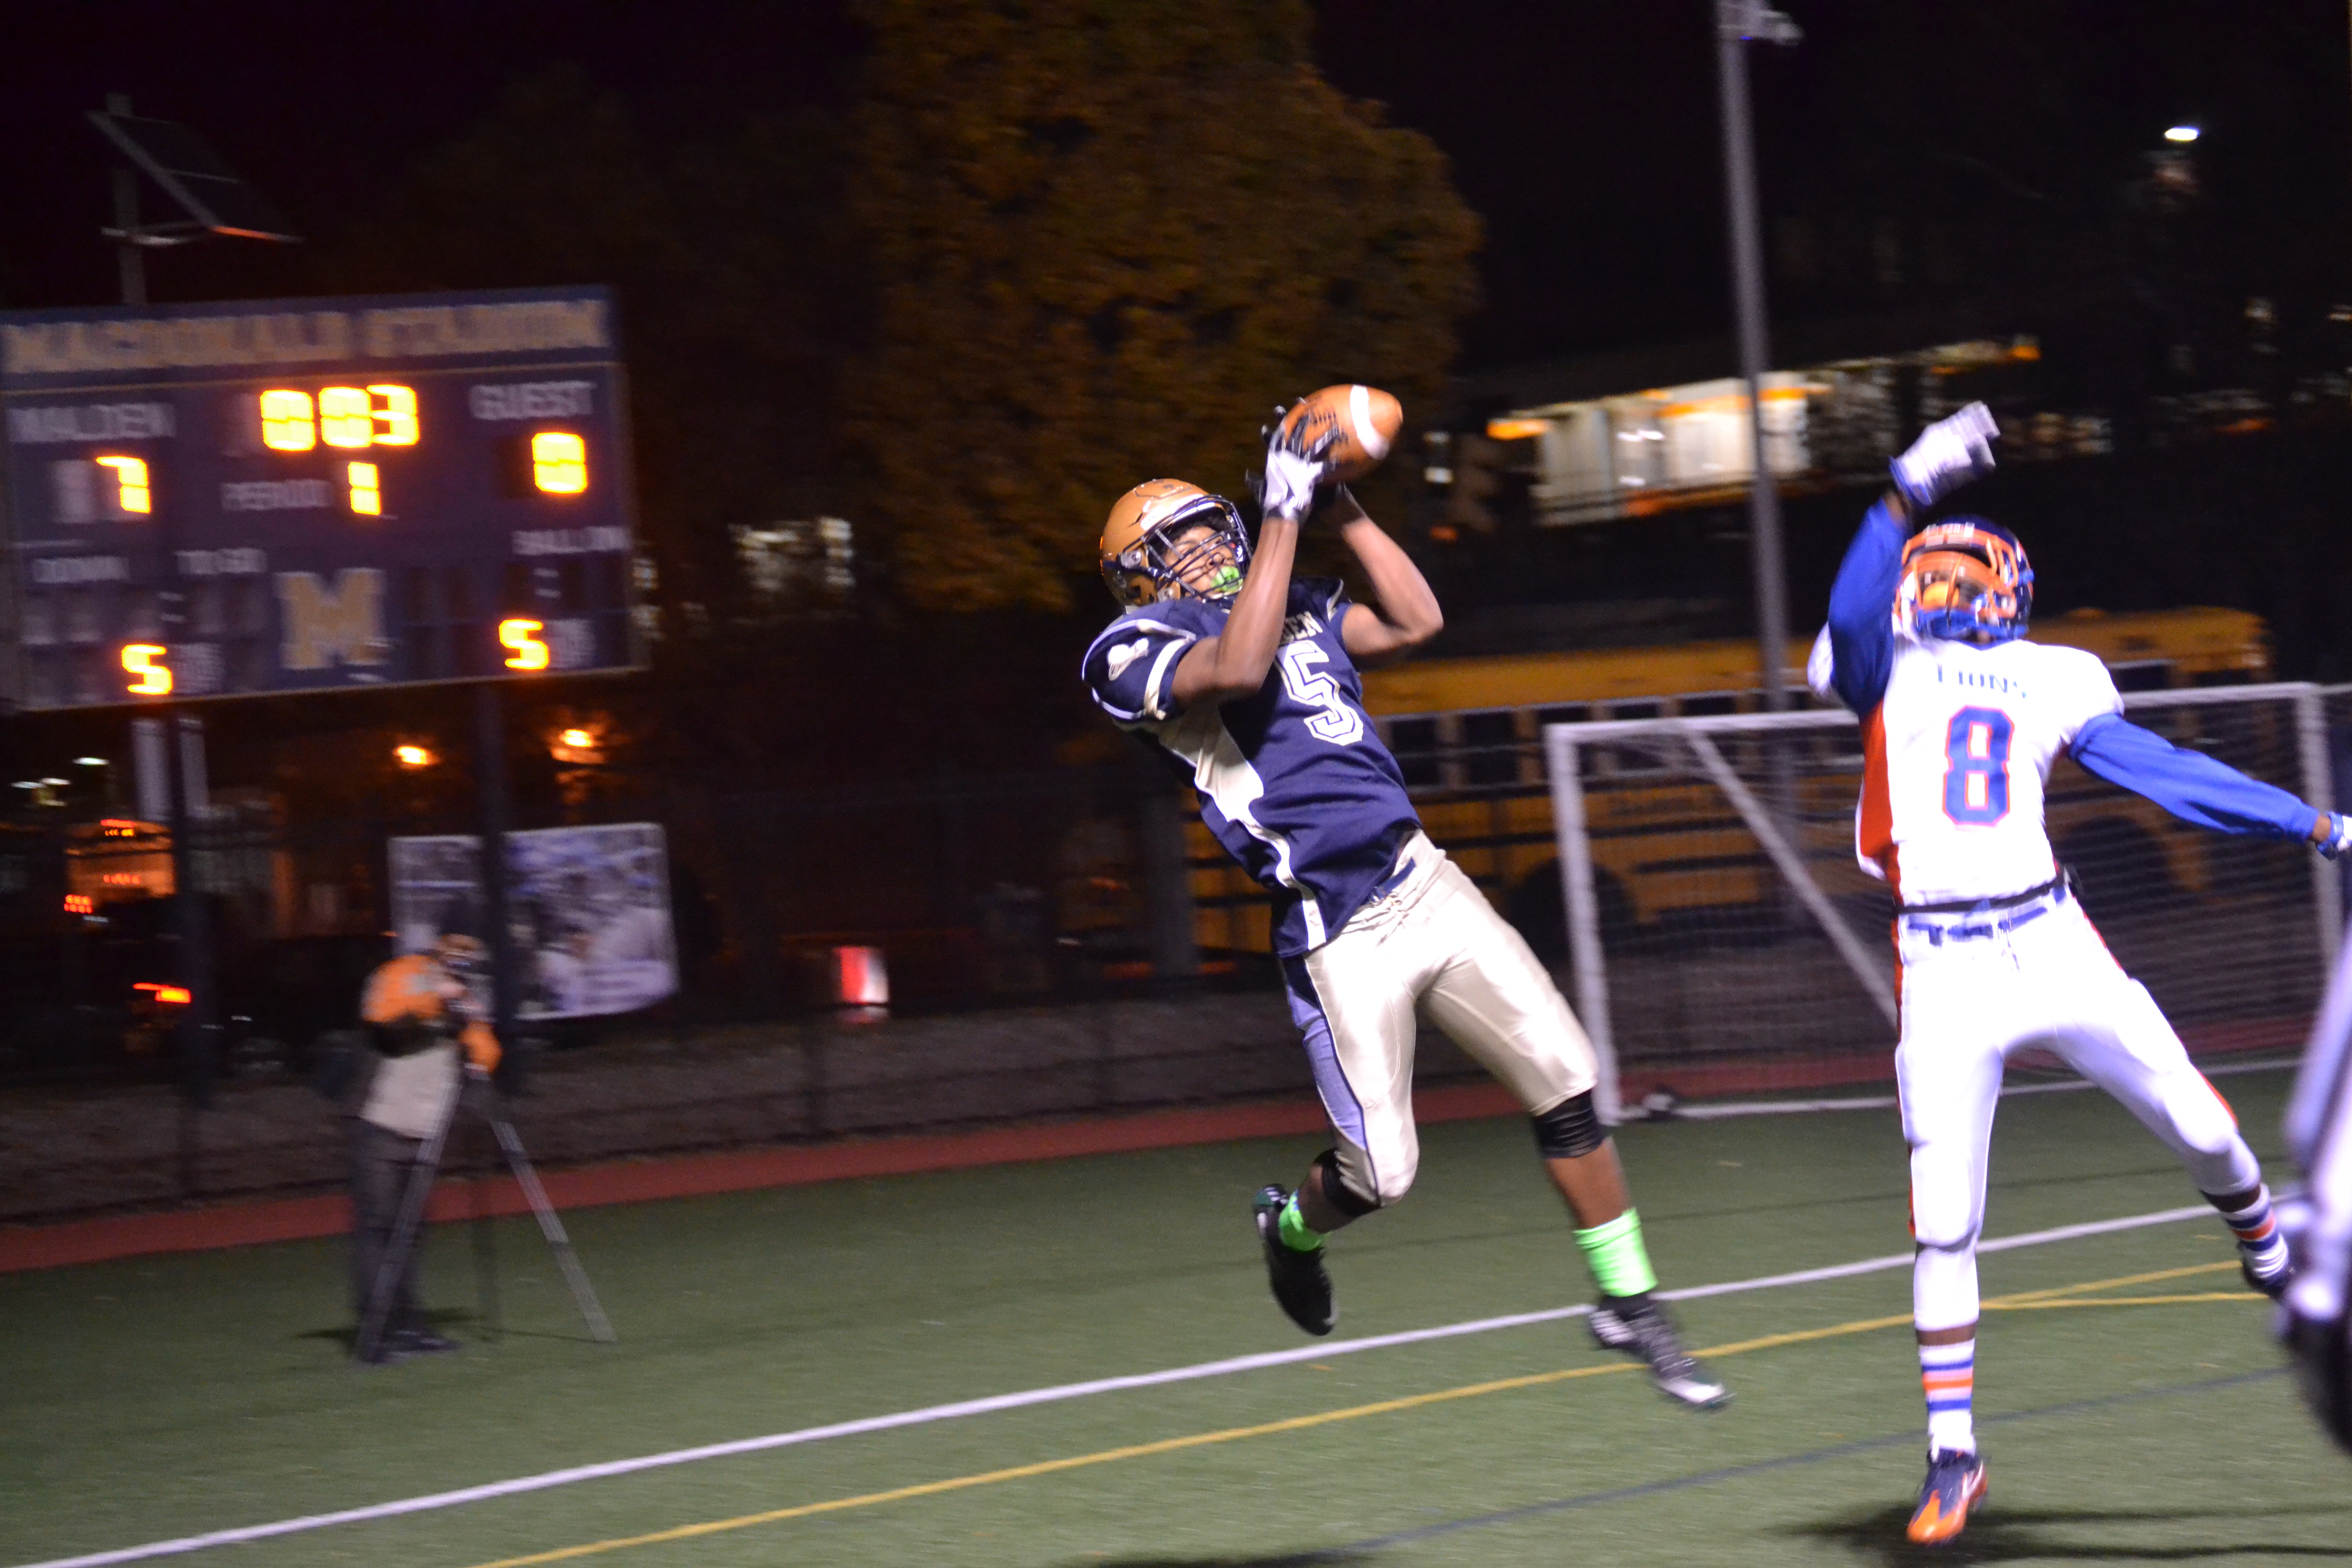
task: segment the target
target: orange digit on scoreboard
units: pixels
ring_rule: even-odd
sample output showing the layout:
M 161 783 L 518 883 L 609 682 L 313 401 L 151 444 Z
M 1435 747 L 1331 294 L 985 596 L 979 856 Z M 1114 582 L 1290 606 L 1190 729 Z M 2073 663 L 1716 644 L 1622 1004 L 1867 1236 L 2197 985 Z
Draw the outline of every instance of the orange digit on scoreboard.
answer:
M 543 670 L 551 666 L 551 649 L 540 635 L 544 629 L 543 623 L 535 619 L 514 617 L 501 620 L 499 626 L 499 645 L 511 651 L 503 662 L 507 668 L 519 670 Z
M 163 662 L 168 650 L 161 645 L 136 643 L 126 645 L 121 651 L 121 663 L 125 672 L 136 678 L 126 689 L 128 694 L 142 696 L 169 694 L 173 689 L 173 674 Z
M 570 495 L 583 493 L 589 489 L 584 438 L 572 432 L 541 431 L 530 437 L 534 486 L 544 493 Z

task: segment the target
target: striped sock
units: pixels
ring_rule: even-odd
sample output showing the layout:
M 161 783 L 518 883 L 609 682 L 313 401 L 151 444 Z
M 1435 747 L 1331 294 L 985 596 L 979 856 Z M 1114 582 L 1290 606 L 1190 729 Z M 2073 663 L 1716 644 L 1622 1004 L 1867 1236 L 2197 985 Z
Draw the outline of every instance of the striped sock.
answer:
M 2270 1279 L 2287 1267 L 2288 1254 L 2284 1237 L 2279 1232 L 2267 1187 L 2260 1184 L 2247 1192 L 2227 1194 L 2205 1194 L 2233 1233 L 2251 1269 L 2260 1278 Z
M 1974 1338 L 1958 1343 L 1918 1346 L 1928 1420 L 1930 1449 L 1972 1453 L 1975 1449 L 1972 1417 Z

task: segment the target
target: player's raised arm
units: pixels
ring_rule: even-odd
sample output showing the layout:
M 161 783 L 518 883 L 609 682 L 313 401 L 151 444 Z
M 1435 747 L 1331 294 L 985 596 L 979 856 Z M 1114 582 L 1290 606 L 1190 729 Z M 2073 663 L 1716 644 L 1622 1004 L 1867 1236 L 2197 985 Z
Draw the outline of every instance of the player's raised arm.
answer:
M 1899 494 L 1890 491 L 1872 507 L 1843 557 L 1830 596 L 1827 625 L 1831 651 L 1831 682 L 1839 699 L 1859 715 L 1867 716 L 1883 696 L 1893 661 L 1892 612 L 1904 544 L 1908 533 L 1909 509 Z
M 1184 654 L 1172 678 L 1172 694 L 1179 705 L 1216 704 L 1254 694 L 1264 685 L 1281 639 L 1300 523 L 1328 470 L 1322 454 L 1295 452 L 1278 430 L 1270 434 L 1260 492 L 1262 522 L 1244 581 L 1220 635 L 1199 641 Z
M 1378 605 L 1352 604 L 1340 626 L 1343 646 L 1360 667 L 1397 658 L 1435 637 L 1444 625 L 1442 610 L 1423 574 L 1412 559 L 1364 512 L 1344 485 L 1333 492 L 1328 517 L 1362 565 L 1377 598 Z

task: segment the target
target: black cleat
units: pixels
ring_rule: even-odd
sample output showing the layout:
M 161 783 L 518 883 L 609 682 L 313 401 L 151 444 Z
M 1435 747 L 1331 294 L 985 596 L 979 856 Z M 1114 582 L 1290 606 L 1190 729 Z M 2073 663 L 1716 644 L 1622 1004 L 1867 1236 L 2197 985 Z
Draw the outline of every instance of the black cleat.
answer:
M 1254 1215 L 1266 1264 L 1270 1286 L 1277 1303 L 1298 1327 L 1313 1336 L 1328 1335 L 1337 1322 L 1332 1289 L 1320 1248 L 1304 1252 L 1287 1246 L 1279 1236 L 1278 1220 L 1291 1195 L 1279 1186 L 1266 1186 L 1254 1199 Z
M 2239 1246 L 2242 1278 L 2249 1288 L 2274 1300 L 2282 1299 L 2294 1279 L 2295 1272 L 2290 1253 L 2284 1247 L 2276 1248 L 2273 1257 L 2274 1267 L 2267 1273 L 2258 1271 L 2256 1265 L 2256 1254 L 2241 1242 Z
M 1605 1349 L 1621 1352 L 1646 1363 L 1657 1389 L 1680 1404 L 1701 1409 L 1717 1409 L 1729 1403 L 1729 1390 L 1684 1350 L 1673 1324 L 1662 1309 L 1649 1300 L 1630 1309 L 1614 1304 L 1622 1299 L 1605 1297 L 1590 1312 L 1587 1324 L 1595 1342 Z

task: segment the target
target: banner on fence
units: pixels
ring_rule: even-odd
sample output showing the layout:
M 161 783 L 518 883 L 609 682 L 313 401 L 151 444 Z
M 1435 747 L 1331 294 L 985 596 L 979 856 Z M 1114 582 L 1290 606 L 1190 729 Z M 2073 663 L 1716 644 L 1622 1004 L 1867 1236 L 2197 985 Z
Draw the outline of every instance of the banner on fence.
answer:
M 506 836 L 508 904 L 521 992 L 516 1016 L 530 1020 L 611 1015 L 646 1007 L 677 991 L 677 974 L 670 911 L 666 841 L 660 825 L 640 823 L 517 832 Z M 401 951 L 422 951 L 446 933 L 488 935 L 478 838 L 472 835 L 394 837 L 389 847 L 391 910 Z

